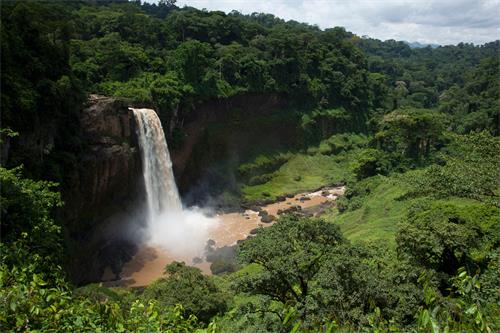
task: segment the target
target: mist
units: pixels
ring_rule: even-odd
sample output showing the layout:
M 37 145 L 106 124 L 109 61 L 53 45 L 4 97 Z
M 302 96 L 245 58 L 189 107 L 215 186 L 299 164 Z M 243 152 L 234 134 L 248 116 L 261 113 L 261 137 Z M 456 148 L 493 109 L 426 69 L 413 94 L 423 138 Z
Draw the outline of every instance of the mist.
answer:
M 167 211 L 153 218 L 148 225 L 146 230 L 147 236 L 147 242 L 151 245 L 160 247 L 172 255 L 178 257 L 203 257 L 206 243 L 210 236 L 210 230 L 218 224 L 219 220 L 215 217 L 209 217 L 207 211 L 195 207 L 188 209 L 184 209 L 177 211 Z

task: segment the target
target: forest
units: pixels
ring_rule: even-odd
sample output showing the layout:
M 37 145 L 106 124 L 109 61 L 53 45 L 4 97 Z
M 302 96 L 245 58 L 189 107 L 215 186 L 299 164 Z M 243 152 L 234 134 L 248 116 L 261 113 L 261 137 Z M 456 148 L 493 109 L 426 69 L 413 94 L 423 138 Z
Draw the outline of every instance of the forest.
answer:
M 228 13 L 176 6 L 175 0 L 146 1 L 1 1 L 1 157 L 0 328 L 7 332 L 480 332 L 500 331 L 500 274 L 500 71 L 499 40 L 479 45 L 467 43 L 434 47 L 412 48 L 404 41 L 380 40 L 355 35 L 341 27 L 326 29 L 261 13 L 245 15 L 235 11 Z M 159 115 L 170 147 L 174 152 L 188 143 L 186 122 L 209 110 L 201 106 L 263 96 L 283 102 L 266 118 L 231 109 L 223 124 L 208 124 L 203 143 L 192 163 L 212 163 L 210 195 L 220 209 L 228 210 L 276 201 L 283 196 L 334 185 L 345 185 L 347 191 L 317 218 L 294 212 L 280 215 L 277 222 L 234 246 L 230 255 L 213 262 L 211 276 L 183 262 L 172 262 L 164 268 L 164 276 L 142 288 L 108 287 L 98 282 L 81 284 L 71 280 L 66 267 L 75 251 L 72 236 L 88 227 L 64 221 L 65 191 L 74 184 L 73 171 L 82 169 L 82 153 L 89 145 L 79 129 L 79 114 L 91 94 L 115 97 L 132 105 L 153 108 Z M 260 128 L 288 127 L 279 144 L 270 142 L 239 150 L 239 159 L 235 162 L 215 146 L 232 130 L 238 131 L 243 121 L 251 136 Z M 203 201 L 205 196 L 191 197 L 188 189 L 184 200 Z M 234 182 L 223 179 L 233 174 Z

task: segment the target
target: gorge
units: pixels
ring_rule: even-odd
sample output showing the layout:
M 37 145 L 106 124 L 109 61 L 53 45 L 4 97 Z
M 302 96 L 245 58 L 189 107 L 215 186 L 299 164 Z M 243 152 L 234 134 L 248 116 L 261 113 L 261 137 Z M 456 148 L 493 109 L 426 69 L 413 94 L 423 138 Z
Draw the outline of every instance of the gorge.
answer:
M 251 236 L 256 228 L 272 225 L 275 218 L 286 211 L 299 210 L 316 217 L 320 211 L 333 203 L 337 197 L 343 194 L 345 187 L 327 188 L 309 193 L 300 193 L 276 202 L 261 206 L 254 206 L 258 211 L 249 209 L 239 212 L 214 213 L 214 208 L 183 207 L 178 192 L 173 173 L 170 155 L 162 126 L 156 112 L 151 109 L 130 108 L 134 115 L 137 137 L 142 158 L 142 170 L 145 187 L 146 207 L 140 208 L 136 216 L 144 215 L 145 227 L 138 223 L 134 226 L 144 231 L 135 233 L 143 236 L 137 241 L 139 249 L 130 262 L 124 264 L 119 281 L 115 278 L 108 266 L 101 277 L 109 285 L 144 286 L 162 276 L 164 266 L 174 261 L 183 261 L 187 264 L 199 268 L 207 274 L 211 274 L 210 262 L 206 261 L 209 247 L 213 252 L 223 247 L 230 247 Z M 271 216 L 272 220 L 265 220 L 259 212 L 265 212 Z

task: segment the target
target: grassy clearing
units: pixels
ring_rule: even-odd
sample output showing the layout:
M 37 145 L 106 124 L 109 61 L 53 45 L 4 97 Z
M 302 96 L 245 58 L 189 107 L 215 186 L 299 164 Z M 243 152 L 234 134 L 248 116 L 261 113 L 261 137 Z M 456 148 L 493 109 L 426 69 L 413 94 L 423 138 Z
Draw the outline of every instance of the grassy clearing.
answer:
M 398 229 L 398 223 L 406 219 L 409 207 L 415 204 L 426 205 L 425 198 L 400 200 L 398 199 L 407 192 L 405 185 L 401 180 L 391 177 L 378 176 L 366 180 L 369 188 L 369 193 L 353 200 L 358 202 L 359 208 L 341 213 L 334 207 L 323 216 L 329 221 L 338 225 L 346 237 L 353 241 L 383 241 L 388 243 L 391 247 L 395 247 L 395 235 Z M 477 221 L 486 230 L 491 229 L 493 224 L 491 216 L 495 215 L 496 211 L 486 209 L 483 203 L 470 199 L 449 197 L 445 199 L 439 200 L 432 199 L 432 205 L 439 205 L 443 211 L 446 207 L 456 207 L 457 212 L 461 212 L 462 217 Z M 423 201 L 418 203 L 419 199 Z M 482 215 L 476 212 L 482 212 Z
M 395 234 L 397 230 L 397 223 L 403 220 L 406 216 L 408 207 L 412 204 L 412 200 L 407 200 L 401 201 L 396 199 L 403 195 L 406 191 L 402 183 L 395 179 L 383 176 L 381 181 L 377 186 L 372 189 L 370 194 L 364 197 L 360 207 L 357 209 L 340 214 L 337 209 L 332 209 L 325 216 L 326 219 L 338 225 L 346 237 L 353 241 L 366 241 L 383 240 L 388 242 L 391 246 L 395 246 Z
M 307 153 L 296 153 L 276 154 L 269 156 L 259 156 L 255 160 L 239 166 L 239 173 L 247 178 L 242 187 L 243 201 L 252 202 L 268 199 L 274 200 L 277 196 L 315 189 L 319 187 L 353 180 L 354 176 L 353 171 L 360 153 L 370 140 L 364 135 L 348 133 L 334 135 L 327 139 L 322 141 L 319 146 L 312 146 L 307 149 Z
M 243 201 L 251 202 L 275 198 L 281 195 L 310 190 L 323 186 L 344 182 L 355 184 L 353 170 L 368 140 L 365 136 L 351 135 L 336 135 L 324 141 L 317 147 L 311 147 L 306 154 L 299 154 L 287 155 L 288 160 L 275 171 L 263 175 L 265 181 L 261 184 L 251 185 L 247 184 L 242 187 Z M 341 213 L 333 207 L 325 216 L 326 219 L 340 226 L 341 230 L 348 239 L 355 241 L 375 241 L 379 240 L 388 242 L 391 247 L 395 245 L 395 234 L 397 230 L 397 224 L 405 218 L 409 207 L 415 200 L 398 200 L 406 191 L 404 183 L 396 178 L 380 176 L 364 180 L 362 186 L 369 189 L 363 194 L 356 195 L 353 200 L 358 208 Z M 251 166 L 256 167 L 268 161 L 257 160 L 241 167 L 247 169 Z M 265 168 L 260 168 L 261 173 Z
M 314 189 L 323 186 L 345 181 L 351 178 L 352 174 L 349 167 L 347 154 L 342 154 L 335 156 L 328 156 L 319 154 L 313 155 L 297 154 L 292 157 L 276 171 L 272 173 L 271 179 L 265 183 L 251 186 L 247 185 L 243 186 L 242 191 L 244 200 L 249 202 L 267 199 L 273 199 L 281 195 Z

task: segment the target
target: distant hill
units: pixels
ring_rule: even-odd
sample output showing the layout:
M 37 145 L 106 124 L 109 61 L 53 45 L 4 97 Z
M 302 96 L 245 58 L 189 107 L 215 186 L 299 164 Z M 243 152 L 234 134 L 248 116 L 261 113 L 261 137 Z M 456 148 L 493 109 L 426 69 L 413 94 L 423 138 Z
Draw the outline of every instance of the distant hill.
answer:
M 420 48 L 424 48 L 428 46 L 430 46 L 432 48 L 436 48 L 440 46 L 439 44 L 424 44 L 417 42 L 412 42 L 404 41 L 409 47 L 413 49 Z

